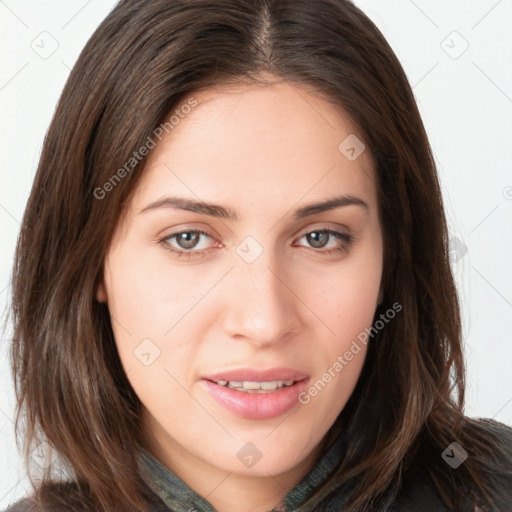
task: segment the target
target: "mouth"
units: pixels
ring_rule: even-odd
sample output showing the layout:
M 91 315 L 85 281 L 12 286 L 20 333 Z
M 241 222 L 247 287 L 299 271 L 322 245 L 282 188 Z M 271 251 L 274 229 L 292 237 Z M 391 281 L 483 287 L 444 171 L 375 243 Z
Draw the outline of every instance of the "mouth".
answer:
M 283 381 L 279 380 L 263 382 L 253 381 L 233 381 L 222 380 L 218 381 L 209 381 L 221 386 L 241 392 L 250 393 L 259 393 L 261 394 L 274 392 L 279 389 L 286 388 L 292 386 L 299 381 L 289 380 Z
M 295 382 L 301 381 L 309 377 L 308 374 L 294 369 L 283 367 L 268 368 L 270 369 L 242 368 L 232 370 L 228 370 L 214 374 L 204 376 L 203 379 L 209 380 L 220 385 L 231 385 L 237 388 L 254 389 L 260 388 L 256 384 L 265 385 L 260 389 L 265 389 L 266 385 L 268 389 L 272 389 L 275 382 L 277 387 L 282 387 L 285 385 L 291 385 Z M 236 383 L 246 384 L 250 387 L 247 387 Z
M 279 416 L 289 411 L 300 404 L 298 397 L 306 388 L 309 379 L 308 375 L 293 370 L 280 368 L 265 371 L 249 370 L 238 370 L 212 376 L 204 377 L 201 382 L 213 399 L 227 410 L 241 417 L 249 419 L 267 419 Z

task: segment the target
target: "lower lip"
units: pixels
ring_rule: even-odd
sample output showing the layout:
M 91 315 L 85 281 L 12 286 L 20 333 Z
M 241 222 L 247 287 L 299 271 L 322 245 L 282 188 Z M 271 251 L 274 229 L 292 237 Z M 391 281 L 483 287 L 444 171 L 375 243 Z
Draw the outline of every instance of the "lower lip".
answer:
M 249 419 L 268 419 L 280 416 L 288 411 L 300 403 L 298 399 L 299 394 L 305 390 L 309 379 L 305 379 L 290 386 L 266 393 L 250 393 L 237 391 L 233 389 L 221 386 L 211 381 L 203 379 L 202 381 L 211 395 L 216 401 L 227 409 L 242 417 Z

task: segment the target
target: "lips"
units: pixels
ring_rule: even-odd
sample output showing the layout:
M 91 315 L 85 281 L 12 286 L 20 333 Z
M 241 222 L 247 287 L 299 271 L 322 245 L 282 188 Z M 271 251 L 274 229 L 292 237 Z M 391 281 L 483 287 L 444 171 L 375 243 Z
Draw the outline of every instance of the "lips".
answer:
M 215 382 L 223 381 L 254 382 L 287 381 L 292 380 L 296 382 L 309 378 L 308 374 L 290 368 L 280 367 L 275 367 L 268 369 L 242 368 L 217 373 L 204 376 L 203 379 Z
M 224 371 L 204 376 L 201 380 L 201 385 L 216 402 L 229 411 L 240 417 L 247 419 L 263 420 L 277 417 L 300 405 L 298 397 L 308 385 L 309 375 L 304 372 L 284 367 L 276 367 L 268 369 L 242 368 Z M 271 390 L 262 390 L 250 393 L 226 387 L 226 382 L 236 383 L 238 388 L 243 383 L 251 388 L 253 383 L 292 381 L 288 385 Z
M 299 395 L 303 393 L 308 384 L 309 379 L 305 379 L 295 383 L 288 387 L 284 387 L 276 390 L 263 393 L 251 393 L 243 392 L 225 387 L 207 379 L 202 379 L 200 383 L 203 388 L 215 402 L 231 413 L 242 418 L 256 420 L 265 420 L 275 418 L 287 413 L 300 406 Z

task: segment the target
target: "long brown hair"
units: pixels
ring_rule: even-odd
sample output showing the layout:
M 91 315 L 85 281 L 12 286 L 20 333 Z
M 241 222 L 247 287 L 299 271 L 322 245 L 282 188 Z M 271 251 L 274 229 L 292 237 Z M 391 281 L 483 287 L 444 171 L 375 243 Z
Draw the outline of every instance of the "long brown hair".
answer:
M 263 72 L 309 87 L 354 120 L 374 158 L 384 242 L 383 302 L 375 318 L 398 300 L 404 311 L 371 340 L 362 374 L 350 399 L 326 437 L 326 446 L 343 434 L 347 447 L 335 473 L 310 497 L 304 510 L 320 510 L 337 491 L 347 493 L 346 510 L 385 510 L 399 492 L 399 486 L 422 462 L 447 503 L 456 510 L 466 496 L 485 510 L 496 510 L 505 487 L 492 473 L 500 464 L 491 454 L 494 441 L 493 426 L 464 417 L 464 373 L 459 306 L 448 254 L 447 229 L 439 184 L 429 143 L 406 75 L 386 40 L 369 18 L 347 0 L 123 0 L 114 8 L 87 43 L 70 75 L 49 128 L 19 236 L 13 272 L 12 315 L 14 328 L 12 360 L 17 400 L 16 430 L 21 433 L 27 464 L 33 447 L 45 439 L 56 452 L 73 483 L 75 500 L 96 510 L 143 511 L 150 496 L 137 471 L 137 452 L 144 446 L 140 403 L 124 373 L 115 346 L 108 307 L 95 299 L 105 254 L 114 229 L 144 169 L 144 158 L 127 170 L 103 198 L 98 193 L 184 98 L 199 90 L 217 85 L 258 82 Z M 37 503 L 53 511 L 72 498 L 50 482 L 57 476 L 48 469 L 34 489 Z M 454 440 L 471 451 L 471 456 L 455 471 L 449 470 L 440 453 Z

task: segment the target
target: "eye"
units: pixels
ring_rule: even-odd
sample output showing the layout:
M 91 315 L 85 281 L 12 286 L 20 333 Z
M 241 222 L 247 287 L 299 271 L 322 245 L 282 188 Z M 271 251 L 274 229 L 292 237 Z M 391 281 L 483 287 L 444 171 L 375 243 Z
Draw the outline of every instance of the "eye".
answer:
M 329 229 L 316 229 L 305 234 L 299 239 L 306 238 L 307 242 L 311 247 L 307 249 L 317 253 L 326 253 L 339 252 L 348 253 L 355 240 L 355 236 Z M 201 256 L 205 255 L 207 248 L 199 249 L 197 248 L 202 237 L 208 238 L 212 238 L 208 233 L 202 230 L 182 230 L 159 239 L 158 242 L 167 250 L 180 257 L 184 255 L 187 259 L 193 256 Z M 328 242 L 335 242 L 328 250 L 319 250 L 329 246 Z M 175 246 L 171 241 L 175 239 Z
M 205 250 L 191 250 L 196 248 L 201 237 L 211 238 L 209 234 L 202 230 L 184 230 L 164 237 L 158 240 L 158 241 L 164 248 L 178 256 L 184 256 L 188 258 L 194 255 L 204 255 Z M 170 243 L 171 239 L 176 239 L 177 247 Z
M 308 244 L 310 244 L 315 252 L 327 253 L 336 252 L 348 252 L 355 241 L 355 236 L 329 229 L 316 229 L 305 234 L 300 238 L 306 238 Z M 328 246 L 328 241 L 333 241 L 335 245 L 328 250 L 319 251 L 315 249 L 322 249 Z

